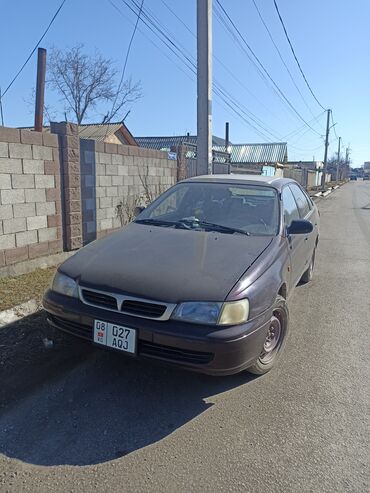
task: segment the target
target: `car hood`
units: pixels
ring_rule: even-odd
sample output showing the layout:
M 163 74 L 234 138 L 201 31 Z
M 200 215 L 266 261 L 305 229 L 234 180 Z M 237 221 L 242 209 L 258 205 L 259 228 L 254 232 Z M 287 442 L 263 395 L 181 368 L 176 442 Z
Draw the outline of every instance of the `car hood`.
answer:
M 60 267 L 60 271 L 78 280 L 81 286 L 133 295 L 146 298 L 174 303 L 187 300 L 223 301 L 241 276 L 271 243 L 272 237 L 250 236 L 168 228 L 133 223 L 113 234 L 92 243 L 82 249 L 69 259 Z

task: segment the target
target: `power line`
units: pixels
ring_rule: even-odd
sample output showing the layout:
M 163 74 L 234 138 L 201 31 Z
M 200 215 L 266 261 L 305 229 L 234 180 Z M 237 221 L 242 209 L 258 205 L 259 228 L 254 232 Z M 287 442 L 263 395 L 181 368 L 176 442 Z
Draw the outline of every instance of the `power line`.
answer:
M 180 23 L 184 26 L 187 31 L 195 37 L 195 35 L 193 32 L 186 24 L 176 13 L 164 0 L 161 0 L 162 4 L 164 4 L 167 9 L 171 12 Z
M 150 18 L 150 9 L 143 7 L 141 20 L 166 46 L 195 76 L 196 72 L 196 64 L 191 54 L 187 56 L 179 43 L 174 39 L 172 34 L 166 28 L 162 26 L 159 20 L 152 14 Z M 267 129 L 259 118 L 246 108 L 229 93 L 215 80 L 214 89 L 216 95 L 226 107 L 234 113 L 246 124 L 266 140 L 271 140 L 265 133 L 269 134 L 275 139 L 281 140 Z M 137 11 L 125 0 L 121 0 L 129 9 L 137 15 Z M 138 9 L 139 5 L 135 0 L 131 0 L 131 4 Z M 123 15 L 119 8 L 111 2 L 110 3 Z
M 141 0 L 140 8 L 137 17 L 131 37 L 127 49 L 123 67 L 121 76 L 120 80 L 113 103 L 110 116 L 108 119 L 105 123 L 109 123 L 113 116 L 115 107 L 121 88 L 124 78 L 126 68 L 128 61 L 129 56 L 131 49 L 132 44 L 136 33 L 143 7 L 144 1 L 145 0 Z M 107 130 L 108 132 L 108 128 L 107 126 Z
M 213 56 L 217 63 L 219 63 L 229 74 L 239 85 L 269 113 L 276 118 L 276 116 L 272 112 L 253 92 L 235 75 L 233 71 L 228 68 L 225 64 L 217 55 L 213 54 Z M 164 0 L 160 0 L 163 4 L 172 14 L 185 28 L 192 36 L 196 40 L 196 35 L 189 27 Z M 254 117 L 259 119 L 255 114 Z
M 239 102 L 229 93 L 219 83 L 215 82 L 214 87 L 214 91 L 221 104 L 225 107 L 228 112 L 233 112 L 242 122 L 250 127 L 265 140 L 271 141 L 270 137 L 265 133 L 269 133 L 273 138 L 281 140 L 270 132 L 263 126 L 263 122 Z M 179 49 L 179 43 L 172 39 L 173 44 L 170 45 L 157 33 L 166 30 L 154 16 L 151 20 L 151 25 L 155 28 L 150 30 L 172 51 L 174 45 L 177 49 L 176 56 L 179 57 L 183 54 L 181 49 Z M 190 58 L 192 65 L 190 68 L 188 64 L 189 58 L 186 59 L 180 58 L 187 68 L 191 70 L 192 74 L 196 74 L 196 63 Z M 144 14 L 144 19 L 148 18 L 147 13 L 151 11 L 146 7 Z M 158 27 L 156 24 L 160 25 L 162 29 L 158 31 Z M 141 19 L 144 23 L 148 26 L 145 20 Z M 137 7 L 134 0 L 131 2 Z M 152 22 L 154 18 L 157 22 Z M 115 6 L 117 10 L 121 11 Z M 190 33 L 192 30 L 188 29 Z M 169 33 L 172 37 L 174 36 L 170 33 Z M 258 126 L 262 129 L 261 131 Z M 131 10 L 134 10 L 130 7 Z
M 164 56 L 172 63 L 188 78 L 193 81 L 195 81 L 195 79 L 188 74 L 190 73 L 187 72 L 174 60 L 162 49 L 161 49 L 159 45 L 154 42 L 150 37 L 146 35 L 144 31 L 138 27 L 138 31 L 154 46 L 160 51 L 163 56 Z M 108 0 L 111 5 L 116 9 L 119 14 L 129 22 L 132 24 L 134 24 L 122 11 L 119 7 L 114 4 L 112 0 Z
M 278 86 L 272 77 L 259 59 L 250 46 L 236 25 L 220 2 L 219 0 L 215 0 L 228 20 L 238 34 L 241 39 L 251 53 L 253 57 L 272 83 L 277 90 L 281 96 L 298 117 L 300 119 L 314 132 L 321 136 L 315 129 L 308 124 L 308 123 L 296 109 L 283 92 Z
M 314 93 L 304 73 L 299 61 L 297 57 L 291 41 L 288 34 L 283 20 L 278 7 L 276 0 L 272 0 L 274 1 L 274 5 L 285 34 L 287 40 L 289 44 L 291 50 L 299 69 L 304 80 L 306 84 L 312 95 L 320 107 L 324 110 L 326 110 L 325 108 L 320 102 Z
M 4 91 L 2 95 L 2 99 L 14 83 L 25 67 L 37 49 L 49 30 L 51 26 L 61 10 L 64 5 L 66 1 L 67 0 L 63 0 L 59 7 L 53 16 L 47 27 L 39 40 L 33 49 L 28 57 L 9 84 Z
M 0 88 L 0 113 L 1 121 L 1 125 L 4 126 L 4 121 L 3 110 L 2 101 L 1 90 L 1 86 Z
M 296 134 L 297 135 L 304 130 L 310 130 L 308 129 L 307 129 L 306 125 L 303 125 L 298 128 L 290 132 L 283 137 L 283 139 L 286 139 L 292 137 Z M 313 125 L 313 124 L 318 123 L 319 118 L 321 118 L 325 113 L 325 111 L 322 112 L 311 120 L 308 122 Z
M 148 14 L 149 9 L 143 9 L 143 16 L 141 20 L 185 65 L 196 75 L 196 63 L 191 57 L 192 55 L 186 55 L 177 42 L 169 37 L 165 32 L 166 30 L 153 15 L 151 19 Z M 263 123 L 258 122 L 258 117 L 248 110 L 242 111 L 244 110 L 239 108 L 244 105 L 237 101 L 224 89 L 215 81 L 215 92 L 220 99 L 235 113 L 246 123 L 266 139 L 268 140 L 268 137 L 253 125 L 250 120 L 251 120 L 264 130 L 263 131 L 272 135 L 271 132 L 264 127 Z M 126 0 L 121 0 L 131 11 L 136 12 Z M 133 0 L 130 2 L 138 9 L 138 4 Z M 241 114 L 244 113 L 245 117 Z M 275 135 L 274 138 L 278 138 Z M 171 36 L 174 36 L 170 33 Z
M 291 80 L 301 97 L 305 105 L 312 115 L 313 116 L 314 116 L 312 111 L 304 97 L 301 91 L 296 83 L 292 74 L 284 59 L 280 50 L 276 43 L 268 26 L 267 25 L 255 0 L 252 0 L 252 1 L 260 19 L 266 30 L 278 54 L 280 59 L 284 66 Z
M 164 32 L 164 28 L 158 27 L 159 23 L 150 18 L 150 17 L 143 8 L 143 17 L 147 20 L 145 21 L 142 17 L 141 21 L 149 27 L 148 23 L 164 37 L 168 43 L 188 61 L 190 65 L 194 67 L 194 63 L 189 56 L 185 54 L 183 49 L 182 51 L 177 44 Z M 135 9 L 132 8 L 126 0 L 120 0 L 131 10 L 136 13 Z M 133 0 L 130 2 L 138 8 L 138 4 Z

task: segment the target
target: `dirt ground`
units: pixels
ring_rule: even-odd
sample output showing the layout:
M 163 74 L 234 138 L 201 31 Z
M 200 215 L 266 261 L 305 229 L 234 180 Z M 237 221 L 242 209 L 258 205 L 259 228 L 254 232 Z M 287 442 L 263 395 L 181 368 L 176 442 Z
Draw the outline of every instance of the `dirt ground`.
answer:
M 32 299 L 36 299 L 37 301 L 41 301 L 43 294 L 49 285 L 55 272 L 55 267 L 51 267 L 46 269 L 38 269 L 30 273 L 15 277 L 0 278 L 0 311 L 10 308 Z

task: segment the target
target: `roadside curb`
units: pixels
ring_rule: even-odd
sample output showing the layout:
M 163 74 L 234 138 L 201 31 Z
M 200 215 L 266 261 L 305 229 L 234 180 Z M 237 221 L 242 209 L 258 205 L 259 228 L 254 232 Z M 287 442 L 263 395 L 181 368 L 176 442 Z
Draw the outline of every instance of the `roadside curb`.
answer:
M 38 311 L 42 308 L 41 303 L 34 299 L 31 300 L 6 310 L 0 311 L 0 328 L 6 325 L 14 322 L 19 320 L 24 317 L 32 314 Z
M 336 190 L 340 188 L 348 182 L 344 182 L 346 183 L 339 184 L 330 188 L 324 192 L 321 191 L 311 195 L 311 198 L 316 201 L 320 200 L 326 197 Z

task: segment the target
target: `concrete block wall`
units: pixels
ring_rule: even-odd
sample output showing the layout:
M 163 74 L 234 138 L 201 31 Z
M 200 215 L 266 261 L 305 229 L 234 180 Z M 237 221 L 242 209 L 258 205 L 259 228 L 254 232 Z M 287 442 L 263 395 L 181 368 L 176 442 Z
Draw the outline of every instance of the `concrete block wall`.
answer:
M 143 181 L 150 187 L 152 193 L 158 194 L 177 182 L 177 161 L 169 160 L 166 152 L 130 146 L 96 142 L 95 149 L 96 183 L 96 229 L 98 237 L 112 230 L 121 226 L 120 220 L 116 217 L 115 208 L 121 201 L 125 201 L 128 197 L 141 196 L 145 202 L 145 187 Z
M 62 251 L 61 207 L 60 190 L 60 168 L 57 136 L 49 134 L 4 127 L 0 127 L 0 267 Z
M 176 183 L 178 176 L 177 161 L 168 159 L 167 153 L 130 146 L 79 139 L 77 125 L 62 122 L 51 124 L 50 133 L 0 127 L 0 270 L 15 264 L 61 252 L 75 250 L 121 226 L 121 221 L 116 214 L 116 205 L 134 198 L 144 204 L 148 201 L 147 190 L 154 197 Z

